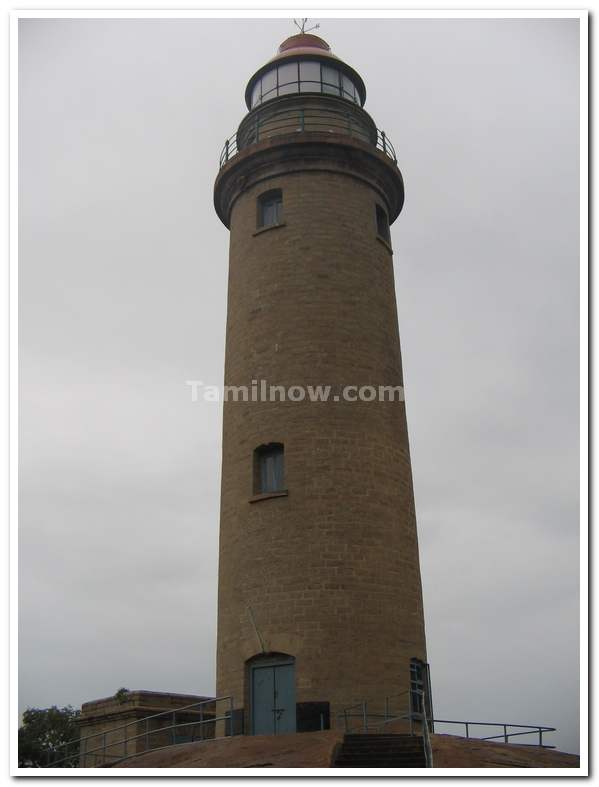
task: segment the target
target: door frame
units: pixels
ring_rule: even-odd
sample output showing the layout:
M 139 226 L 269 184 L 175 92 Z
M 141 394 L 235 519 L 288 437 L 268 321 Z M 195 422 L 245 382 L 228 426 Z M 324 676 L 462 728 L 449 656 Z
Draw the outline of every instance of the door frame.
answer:
M 296 661 L 295 657 L 288 654 L 280 653 L 265 653 L 256 655 L 247 660 L 248 690 L 249 709 L 248 718 L 250 735 L 254 735 L 254 672 L 260 668 L 282 666 L 290 664 L 294 666 L 294 685 L 295 683 L 295 665 Z M 292 710 L 296 713 L 296 707 Z

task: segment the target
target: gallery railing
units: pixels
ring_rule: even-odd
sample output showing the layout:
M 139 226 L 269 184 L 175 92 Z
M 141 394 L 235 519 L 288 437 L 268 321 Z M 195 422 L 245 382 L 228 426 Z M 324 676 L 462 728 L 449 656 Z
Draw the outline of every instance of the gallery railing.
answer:
M 232 695 L 206 700 L 133 720 L 125 724 L 70 741 L 60 745 L 48 752 L 48 761 L 46 767 L 95 767 L 124 760 L 137 755 L 182 743 L 225 737 L 235 734 L 234 723 L 234 703 Z M 134 725 L 142 728 L 142 732 L 131 735 L 126 735 L 126 730 Z M 196 717 L 189 721 L 177 722 L 177 715 L 188 716 L 193 713 Z M 217 726 L 220 722 L 225 735 L 217 736 Z M 216 712 L 217 704 L 225 707 L 219 716 Z M 163 736 L 159 740 L 159 745 L 149 745 L 156 742 L 155 736 Z M 123 731 L 118 740 L 114 740 L 114 734 Z M 137 741 L 143 741 L 143 748 L 138 750 Z M 101 741 L 99 745 L 89 744 L 89 741 Z M 184 736 L 180 734 L 183 730 L 187 731 Z M 134 742 L 136 750 L 131 750 Z
M 220 168 L 244 148 L 263 140 L 283 135 L 312 131 L 348 135 L 367 143 L 380 150 L 397 164 L 397 158 L 394 147 L 384 132 L 360 122 L 354 111 L 346 111 L 341 108 L 333 107 L 309 108 L 295 107 L 276 111 L 264 110 L 264 114 L 257 113 L 254 119 L 241 125 L 239 130 L 226 140 L 220 156 Z

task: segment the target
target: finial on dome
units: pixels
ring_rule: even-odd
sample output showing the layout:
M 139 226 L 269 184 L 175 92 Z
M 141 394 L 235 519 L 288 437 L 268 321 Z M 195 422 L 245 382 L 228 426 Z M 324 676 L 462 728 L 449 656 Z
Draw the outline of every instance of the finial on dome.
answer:
M 301 34 L 307 33 L 314 29 L 318 29 L 320 26 L 318 23 L 307 29 L 306 30 L 306 25 L 308 21 L 308 18 L 303 18 L 299 20 L 294 19 L 295 26 L 299 29 Z
M 293 19 L 295 25 L 300 32 L 288 38 L 279 46 L 278 53 L 286 52 L 291 49 L 302 48 L 314 48 L 324 50 L 330 52 L 331 50 L 327 42 L 318 36 L 309 34 L 309 32 L 320 28 L 320 23 L 307 28 L 308 18 Z

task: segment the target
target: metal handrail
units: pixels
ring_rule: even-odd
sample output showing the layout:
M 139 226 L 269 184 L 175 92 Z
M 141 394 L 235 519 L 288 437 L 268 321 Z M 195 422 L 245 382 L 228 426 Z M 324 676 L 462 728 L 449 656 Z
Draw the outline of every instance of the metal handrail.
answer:
M 544 725 L 529 725 L 510 723 L 482 722 L 436 719 L 428 716 L 425 690 L 419 689 L 405 691 L 385 698 L 385 714 L 368 712 L 368 705 L 366 701 L 348 707 L 338 714 L 338 720 L 343 719 L 345 732 L 350 732 L 348 721 L 354 718 L 362 719 L 361 731 L 366 733 L 372 730 L 382 729 L 387 724 L 398 721 L 410 721 L 410 734 L 414 734 L 413 721 L 421 721 L 423 726 L 423 734 L 425 750 L 428 759 L 432 764 L 432 751 L 429 725 L 440 724 L 455 724 L 464 725 L 466 738 L 471 738 L 470 729 L 473 726 L 502 728 L 502 734 L 475 738 L 477 740 L 501 740 L 505 743 L 510 743 L 510 739 L 520 736 L 538 734 L 539 738 L 538 743 L 515 743 L 511 745 L 532 745 L 544 748 L 556 748 L 543 742 L 543 734 L 549 732 L 555 732 L 557 728 Z M 406 694 L 410 695 L 407 712 L 389 716 L 389 701 Z M 422 713 L 414 711 L 411 701 L 412 694 L 419 694 L 422 698 Z M 369 719 L 374 719 L 377 723 L 371 725 Z M 357 708 L 361 709 L 359 713 L 351 713 Z M 510 731 L 513 727 L 521 732 Z M 377 721 L 384 718 L 382 723 Z
M 112 730 L 97 733 L 94 737 L 102 737 L 103 740 L 102 745 L 93 749 L 80 751 L 52 763 L 47 767 L 58 767 L 60 764 L 79 757 L 83 759 L 87 758 L 99 752 L 102 752 L 101 757 L 103 765 L 108 757 L 116 760 L 121 761 L 140 754 L 152 751 L 149 747 L 142 752 L 133 752 L 129 754 L 112 754 L 106 750 L 119 746 L 125 746 L 130 742 L 142 738 L 149 739 L 149 736 L 156 734 L 162 734 L 169 731 L 173 732 L 173 741 L 170 745 L 177 745 L 176 738 L 174 730 L 184 727 L 192 726 L 196 727 L 215 722 L 229 719 L 229 715 L 226 715 L 202 721 L 185 722 L 167 726 L 152 730 L 147 730 L 137 735 L 113 742 L 107 743 L 106 737 Z
M 204 700 L 174 709 L 160 712 L 140 719 L 128 722 L 123 725 L 111 729 L 110 732 L 113 733 L 126 728 L 133 724 L 137 724 L 143 722 L 147 723 L 150 719 L 154 719 L 163 716 L 182 712 L 192 708 L 209 704 L 214 704 L 219 701 L 231 699 L 228 696 L 220 698 Z M 96 733 L 91 735 L 69 741 L 55 747 L 55 750 L 77 743 L 81 743 L 92 738 L 96 738 L 101 733 Z
M 427 709 L 426 694 L 424 690 L 417 690 L 417 693 L 421 696 L 422 700 L 423 717 L 422 721 L 423 739 L 426 767 L 429 768 L 433 768 L 433 756 L 429 725 L 429 720 L 427 716 Z
M 466 738 L 471 738 L 470 731 L 470 726 L 499 727 L 503 729 L 503 734 L 495 735 L 476 738 L 476 740 L 503 740 L 504 743 L 509 743 L 510 738 L 526 735 L 539 734 L 539 744 L 513 744 L 516 745 L 534 745 L 543 748 L 556 748 L 554 746 L 543 743 L 543 734 L 547 732 L 555 732 L 557 728 L 543 725 L 528 725 L 511 723 L 495 722 L 480 722 L 457 720 L 434 719 L 434 724 L 453 724 L 464 725 Z M 516 728 L 526 730 L 523 732 L 508 732 L 508 728 Z
M 344 708 L 337 716 L 338 720 L 343 719 L 345 732 L 350 732 L 349 720 L 353 718 L 359 718 L 362 722 L 358 728 L 363 732 L 380 729 L 387 724 L 395 721 L 404 720 L 410 721 L 410 732 L 413 733 L 413 721 L 416 716 L 413 712 L 409 704 L 409 696 L 406 710 L 398 715 L 390 715 L 390 701 L 410 694 L 410 690 L 407 690 L 385 697 L 385 707 L 383 713 L 369 711 L 367 700 Z M 359 713 L 352 713 L 355 709 L 359 709 Z M 374 724 L 370 724 L 370 719 L 374 720 Z
M 425 690 L 419 689 L 410 689 L 385 697 L 385 708 L 384 713 L 373 713 L 368 711 L 368 705 L 366 701 L 348 707 L 338 714 L 338 719 L 343 718 L 345 731 L 349 733 L 348 719 L 357 717 L 362 719 L 361 731 L 366 734 L 372 730 L 378 731 L 384 728 L 387 724 L 401 720 L 410 722 L 410 734 L 414 736 L 414 721 L 422 721 L 423 734 L 422 734 L 426 768 L 433 768 L 433 757 L 429 726 L 430 721 L 427 715 L 427 707 Z M 389 715 L 390 701 L 407 695 L 407 710 L 397 715 Z M 421 702 L 424 713 L 420 713 L 415 711 L 412 705 L 412 698 L 415 693 L 422 698 Z M 376 719 L 375 725 L 370 725 L 369 719 Z M 356 708 L 360 709 L 360 713 L 352 713 Z
M 49 763 L 47 767 L 56 767 L 61 764 L 79 757 L 85 758 L 99 751 L 103 752 L 103 760 L 107 757 L 123 760 L 130 756 L 135 756 L 138 752 L 127 755 L 127 743 L 144 737 L 148 744 L 150 735 L 159 734 L 171 730 L 173 738 L 171 745 L 176 745 L 175 729 L 191 726 L 200 727 L 206 724 L 214 724 L 219 721 L 230 720 L 230 735 L 234 734 L 233 716 L 234 702 L 232 695 L 225 696 L 201 701 L 133 720 L 117 727 L 66 742 L 55 747 L 48 755 L 55 754 L 58 749 L 77 744 L 79 748 L 76 753 L 64 757 L 56 761 Z M 107 744 L 106 736 L 127 728 L 133 724 L 137 725 L 145 724 L 145 731 L 139 734 L 127 737 Z M 213 705 L 216 712 L 216 702 L 229 701 L 229 709 L 221 716 L 212 716 L 203 719 L 203 710 L 205 705 Z M 199 707 L 200 719 L 176 724 L 176 714 Z M 152 730 L 147 729 L 149 721 L 164 716 L 172 716 L 174 724 L 162 726 Z M 86 750 L 85 745 L 81 751 L 81 746 L 85 741 L 103 737 L 102 745 L 94 749 Z M 125 756 L 109 754 L 105 750 L 117 746 L 124 746 Z M 150 746 L 146 744 L 146 751 L 150 750 Z
M 384 131 L 376 129 L 376 139 L 369 132 L 369 127 L 360 123 L 354 112 L 329 107 L 315 108 L 299 108 L 264 111 L 262 115 L 258 113 L 251 123 L 243 123 L 239 130 L 227 138 L 220 155 L 219 168 L 223 167 L 227 162 L 243 149 L 262 140 L 286 134 L 317 130 L 321 127 L 329 131 L 336 131 L 363 140 L 381 151 L 397 164 L 397 158 L 394 147 Z

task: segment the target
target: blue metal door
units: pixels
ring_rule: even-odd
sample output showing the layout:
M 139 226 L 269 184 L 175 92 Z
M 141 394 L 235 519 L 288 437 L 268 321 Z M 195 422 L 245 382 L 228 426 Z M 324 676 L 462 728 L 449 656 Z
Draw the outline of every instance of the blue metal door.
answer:
M 271 665 L 252 669 L 253 682 L 252 691 L 252 728 L 253 734 L 264 735 L 274 735 L 275 731 L 273 709 L 274 687 L 274 670 Z
M 274 696 L 275 702 L 274 714 L 275 718 L 275 734 L 295 733 L 296 729 L 296 712 L 295 693 L 294 664 L 289 663 L 274 667 L 275 688 L 275 692 Z
M 285 663 L 252 667 L 252 733 L 258 735 L 268 735 L 290 733 L 296 732 L 296 713 L 294 667 L 294 663 Z

